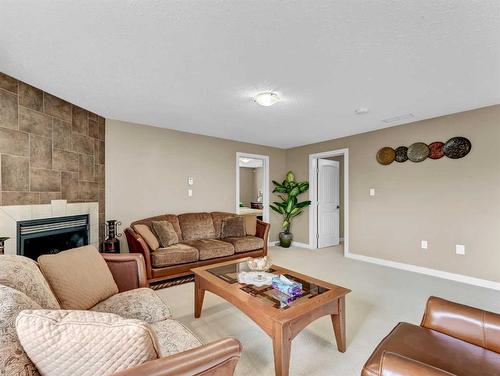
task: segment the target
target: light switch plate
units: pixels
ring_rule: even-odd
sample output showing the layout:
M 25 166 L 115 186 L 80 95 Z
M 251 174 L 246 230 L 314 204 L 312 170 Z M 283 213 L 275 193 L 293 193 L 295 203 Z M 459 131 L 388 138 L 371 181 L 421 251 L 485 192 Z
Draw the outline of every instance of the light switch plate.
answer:
M 422 240 L 421 243 L 421 248 L 424 249 L 428 249 L 428 242 L 426 240 Z
M 370 188 L 369 191 L 369 195 L 371 196 L 375 196 L 375 190 L 374 188 Z
M 192 197 L 193 195 L 193 190 L 192 189 L 188 189 L 188 197 Z
M 456 245 L 456 254 L 459 255 L 465 255 L 465 245 Z

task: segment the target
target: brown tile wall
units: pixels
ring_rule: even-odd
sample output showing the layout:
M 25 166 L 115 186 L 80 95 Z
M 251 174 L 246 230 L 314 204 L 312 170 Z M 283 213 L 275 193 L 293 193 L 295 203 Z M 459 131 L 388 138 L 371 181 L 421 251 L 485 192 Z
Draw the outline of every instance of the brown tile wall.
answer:
M 46 204 L 55 199 L 64 199 L 70 202 L 99 202 L 99 227 L 101 241 L 103 237 L 105 173 L 104 159 L 105 151 L 105 119 L 97 115 L 0 72 L 0 205 L 13 205 Z

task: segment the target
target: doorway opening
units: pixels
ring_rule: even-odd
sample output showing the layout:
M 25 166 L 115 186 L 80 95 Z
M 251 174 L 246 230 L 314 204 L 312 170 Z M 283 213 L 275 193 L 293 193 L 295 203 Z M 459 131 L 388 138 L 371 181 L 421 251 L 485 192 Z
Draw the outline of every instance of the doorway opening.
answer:
M 243 215 L 254 215 L 265 222 L 269 222 L 269 156 L 243 153 L 238 152 L 236 155 L 236 206 L 235 213 Z
M 340 149 L 331 151 L 309 155 L 309 170 L 310 192 L 311 207 L 309 213 L 309 248 L 314 249 L 337 245 L 343 242 L 344 246 L 344 255 L 347 255 L 349 251 L 349 224 L 348 220 L 349 208 L 348 203 L 349 183 L 348 174 L 349 170 L 348 149 Z

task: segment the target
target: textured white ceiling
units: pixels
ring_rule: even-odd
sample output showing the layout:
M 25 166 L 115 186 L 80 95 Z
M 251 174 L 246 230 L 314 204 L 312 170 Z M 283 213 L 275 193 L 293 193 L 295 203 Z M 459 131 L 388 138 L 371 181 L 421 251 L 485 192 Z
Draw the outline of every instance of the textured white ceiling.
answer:
M 226 138 L 280 147 L 290 147 L 395 125 L 383 123 L 382 119 L 408 113 L 416 115 L 412 121 L 500 103 L 500 1 L 442 0 L 371 1 L 349 0 L 274 0 L 258 1 L 248 0 L 104 1 L 0 0 L 0 70 L 107 117 Z M 250 98 L 256 93 L 275 89 L 283 100 L 272 107 L 259 107 Z M 367 107 L 371 111 L 365 115 L 353 114 L 357 107 Z

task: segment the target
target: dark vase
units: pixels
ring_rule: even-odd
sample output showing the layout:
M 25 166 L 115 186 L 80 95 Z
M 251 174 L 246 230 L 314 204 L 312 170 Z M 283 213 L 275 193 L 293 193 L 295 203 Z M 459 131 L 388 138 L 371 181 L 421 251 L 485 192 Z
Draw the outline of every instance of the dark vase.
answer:
M 280 244 L 279 245 L 284 248 L 289 248 L 291 245 L 293 238 L 293 234 L 289 232 L 280 232 L 279 235 Z
M 118 238 L 122 235 L 117 233 L 117 227 L 122 223 L 116 220 L 108 220 L 105 224 L 105 228 L 107 231 L 107 238 L 103 241 L 102 248 L 102 252 L 107 253 L 120 253 L 120 241 Z

